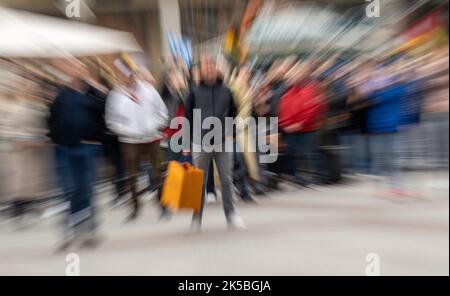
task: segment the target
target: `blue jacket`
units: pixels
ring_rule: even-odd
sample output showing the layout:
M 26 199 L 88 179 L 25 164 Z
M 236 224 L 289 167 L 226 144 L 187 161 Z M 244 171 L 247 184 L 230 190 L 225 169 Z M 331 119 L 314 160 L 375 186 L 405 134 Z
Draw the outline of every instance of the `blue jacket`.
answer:
M 64 145 L 75 145 L 84 140 L 93 141 L 101 141 L 106 130 L 103 119 L 104 107 L 104 102 L 90 90 L 87 94 L 83 94 L 73 89 L 66 87 L 58 94 L 50 108 L 50 115 L 48 120 L 49 126 L 49 136 L 55 144 Z
M 397 132 L 399 124 L 401 123 L 401 107 L 403 99 L 408 94 L 408 88 L 406 84 L 402 83 L 397 83 L 377 91 L 373 94 L 371 99 L 373 104 L 368 108 L 367 123 L 368 132 L 372 134 L 387 133 Z

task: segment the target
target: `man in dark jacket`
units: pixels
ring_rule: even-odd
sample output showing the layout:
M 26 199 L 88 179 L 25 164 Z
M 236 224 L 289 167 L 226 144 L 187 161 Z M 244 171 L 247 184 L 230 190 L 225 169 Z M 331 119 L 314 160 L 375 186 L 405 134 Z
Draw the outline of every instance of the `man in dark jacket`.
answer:
M 192 88 L 186 103 L 186 117 L 190 123 L 192 139 L 192 146 L 193 150 L 192 155 L 195 166 L 204 171 L 204 185 L 206 185 L 210 166 L 210 162 L 214 159 L 218 170 L 221 183 L 223 206 L 226 218 L 229 226 L 235 228 L 245 228 L 244 222 L 235 213 L 232 192 L 232 153 L 225 149 L 228 143 L 234 143 L 228 138 L 233 136 L 231 130 L 229 135 L 225 130 L 225 118 L 234 118 L 236 115 L 236 108 L 231 91 L 219 80 L 215 61 L 212 57 L 206 56 L 201 57 L 201 69 L 202 81 L 198 87 Z M 221 127 L 217 133 L 215 128 L 209 129 L 202 128 L 196 129 L 195 120 L 202 125 L 206 124 L 205 119 L 221 123 Z M 193 227 L 200 228 L 205 197 L 203 190 L 202 203 L 202 208 L 199 215 L 194 216 L 193 223 Z M 215 134 L 209 142 L 207 139 L 210 134 Z
M 97 240 L 93 233 L 96 228 L 92 206 L 93 184 L 95 176 L 94 158 L 102 153 L 100 142 L 103 131 L 101 120 L 103 105 L 87 94 L 89 87 L 84 80 L 87 73 L 84 69 L 74 70 L 73 79 L 70 86 L 63 88 L 54 101 L 50 109 L 49 126 L 50 131 L 49 136 L 55 145 L 55 155 L 60 185 L 65 197 L 70 203 L 66 235 L 60 247 L 62 249 L 67 248 L 78 236 L 87 236 L 83 243 L 91 244 Z

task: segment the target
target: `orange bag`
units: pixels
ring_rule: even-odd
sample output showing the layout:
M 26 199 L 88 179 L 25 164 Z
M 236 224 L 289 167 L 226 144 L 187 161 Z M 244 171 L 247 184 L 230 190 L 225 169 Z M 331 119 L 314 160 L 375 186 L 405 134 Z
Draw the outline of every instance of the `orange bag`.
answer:
M 203 186 L 203 171 L 195 167 L 188 163 L 180 163 L 176 161 L 172 161 L 169 163 L 167 175 L 165 179 L 162 191 L 161 204 L 169 208 L 172 212 L 176 212 L 181 208 L 193 209 L 195 213 L 199 213 L 201 208 L 201 201 Z

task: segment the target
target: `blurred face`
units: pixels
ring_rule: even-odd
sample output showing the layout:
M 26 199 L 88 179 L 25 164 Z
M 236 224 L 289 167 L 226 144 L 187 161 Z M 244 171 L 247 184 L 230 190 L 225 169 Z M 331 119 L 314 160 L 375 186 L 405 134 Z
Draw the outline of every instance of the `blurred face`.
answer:
M 118 79 L 120 83 L 126 87 L 131 87 L 133 85 L 134 81 L 133 76 L 129 76 L 129 77 L 125 75 L 120 71 L 117 71 L 116 74 Z
M 203 79 L 206 83 L 211 84 L 215 83 L 217 79 L 218 73 L 217 74 L 216 64 L 215 60 L 211 57 L 210 56 L 206 56 L 201 58 L 201 74 Z

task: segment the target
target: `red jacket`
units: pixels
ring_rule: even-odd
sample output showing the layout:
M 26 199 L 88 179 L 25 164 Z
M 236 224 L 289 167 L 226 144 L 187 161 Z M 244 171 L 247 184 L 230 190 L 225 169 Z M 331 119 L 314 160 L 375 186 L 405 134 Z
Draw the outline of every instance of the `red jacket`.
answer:
M 285 128 L 295 124 L 301 124 L 301 127 L 294 132 L 308 132 L 315 131 L 321 128 L 322 122 L 322 118 L 325 114 L 326 110 L 326 106 L 322 92 L 318 83 L 313 81 L 304 86 L 293 86 L 285 93 L 281 99 L 279 106 L 279 125 L 281 128 Z

